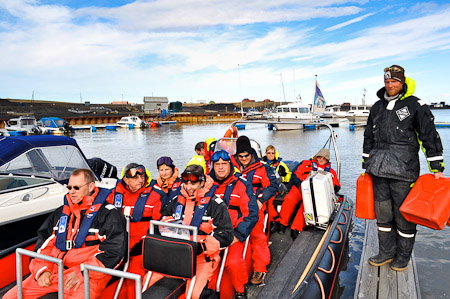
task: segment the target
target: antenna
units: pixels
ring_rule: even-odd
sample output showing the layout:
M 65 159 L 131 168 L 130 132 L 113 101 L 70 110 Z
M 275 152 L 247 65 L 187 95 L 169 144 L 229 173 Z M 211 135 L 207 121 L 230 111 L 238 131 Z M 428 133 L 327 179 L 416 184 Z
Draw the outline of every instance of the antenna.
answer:
M 285 104 L 286 104 L 286 100 L 284 86 L 282 75 L 280 72 L 280 74 L 281 80 L 283 92 Z
M 365 87 L 364 88 L 364 89 L 362 101 L 362 106 L 365 106 L 365 99 L 366 93 L 367 91 Z

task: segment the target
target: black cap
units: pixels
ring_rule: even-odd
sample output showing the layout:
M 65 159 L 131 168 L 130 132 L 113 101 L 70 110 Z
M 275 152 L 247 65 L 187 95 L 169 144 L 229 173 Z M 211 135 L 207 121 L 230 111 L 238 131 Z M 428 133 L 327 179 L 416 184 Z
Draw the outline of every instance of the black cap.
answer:
M 252 154 L 252 149 L 249 138 L 246 136 L 241 136 L 237 139 L 236 146 L 236 152 L 237 154 L 245 152 Z

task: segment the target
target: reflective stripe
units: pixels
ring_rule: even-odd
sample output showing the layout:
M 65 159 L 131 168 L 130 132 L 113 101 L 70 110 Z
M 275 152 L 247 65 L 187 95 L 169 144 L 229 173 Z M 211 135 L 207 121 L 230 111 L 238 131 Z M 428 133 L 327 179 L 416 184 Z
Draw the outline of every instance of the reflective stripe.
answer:
M 397 100 L 393 100 L 389 101 L 388 106 L 387 104 L 386 110 L 392 110 L 394 107 Z
M 369 157 L 371 155 L 364 153 L 361 155 L 364 157 Z
M 416 235 L 414 234 L 407 234 L 402 232 L 398 230 L 397 229 L 397 233 L 402 237 L 407 238 L 412 238 Z
M 443 156 L 437 156 L 433 157 L 427 158 L 427 161 L 436 161 L 443 160 Z
M 125 208 L 124 206 L 123 212 L 124 216 L 129 217 L 130 217 L 131 213 L 131 208 L 130 206 L 126 206 Z
M 99 231 L 99 229 L 91 228 L 90 227 L 89 232 L 98 233 Z
M 104 207 L 107 208 L 108 210 L 112 210 L 117 208 L 115 206 L 111 204 L 108 204 Z
M 421 100 L 420 100 L 416 101 L 422 106 L 427 104 L 423 101 Z
M 378 230 L 384 232 L 391 232 L 392 228 L 388 227 L 378 227 Z

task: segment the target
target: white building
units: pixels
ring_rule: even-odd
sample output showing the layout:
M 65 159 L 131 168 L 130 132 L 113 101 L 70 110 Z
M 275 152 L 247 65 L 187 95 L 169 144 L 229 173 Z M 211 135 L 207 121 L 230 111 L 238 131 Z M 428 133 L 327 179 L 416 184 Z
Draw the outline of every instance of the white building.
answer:
M 144 113 L 160 113 L 164 110 L 168 111 L 169 102 L 167 97 L 144 97 Z

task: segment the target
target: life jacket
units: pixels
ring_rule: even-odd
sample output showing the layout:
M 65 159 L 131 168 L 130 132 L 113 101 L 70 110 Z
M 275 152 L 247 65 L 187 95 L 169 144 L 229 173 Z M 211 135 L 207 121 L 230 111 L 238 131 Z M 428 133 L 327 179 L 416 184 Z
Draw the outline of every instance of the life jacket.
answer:
M 149 221 L 151 219 L 147 217 L 143 217 L 144 209 L 145 209 L 145 205 L 151 193 L 152 192 L 147 192 L 145 193 L 141 193 L 139 197 L 137 199 L 134 205 L 133 212 L 131 216 L 131 222 Z M 123 194 L 116 191 L 115 195 L 114 196 L 114 206 L 119 209 L 122 209 L 123 203 Z
M 161 210 L 164 210 L 166 206 L 170 201 L 173 198 L 179 194 L 180 188 L 182 182 L 181 181 L 175 181 L 172 187 L 168 193 L 165 193 L 157 184 L 153 185 L 153 189 L 152 190 L 160 195 L 161 205 Z
M 190 224 L 188 225 L 194 226 L 200 229 L 200 225 L 202 224 L 202 218 L 208 207 L 210 203 L 211 198 L 213 197 L 215 192 L 217 188 L 217 185 L 213 185 L 210 189 L 200 201 L 200 203 L 195 207 L 193 216 Z M 179 195 L 177 199 L 174 218 L 176 220 L 182 220 L 183 218 L 186 202 L 186 198 L 181 195 Z
M 318 166 L 316 162 L 312 160 L 311 163 L 312 163 L 312 167 L 313 171 L 318 171 Z M 330 168 L 330 163 L 327 163 L 325 167 L 323 169 L 324 171 L 329 172 L 330 172 L 331 166 Z
M 254 163 L 249 166 L 244 170 L 243 174 L 245 179 L 253 185 L 254 189 L 255 196 L 258 197 L 258 196 L 263 190 L 263 186 L 260 184 L 262 183 L 256 184 L 253 183 L 253 179 L 257 169 L 264 166 L 259 161 L 256 163 Z
M 71 213 L 68 202 L 68 195 L 67 193 L 64 199 L 64 204 L 58 224 L 58 229 L 56 233 L 56 240 L 55 245 L 58 249 L 62 251 L 66 251 L 75 248 L 81 248 L 83 245 L 94 220 L 98 212 L 101 207 L 105 202 L 112 190 L 108 189 L 100 189 L 98 194 L 90 207 L 86 212 L 86 213 L 81 221 L 75 240 L 67 240 L 67 225 L 70 218 Z

